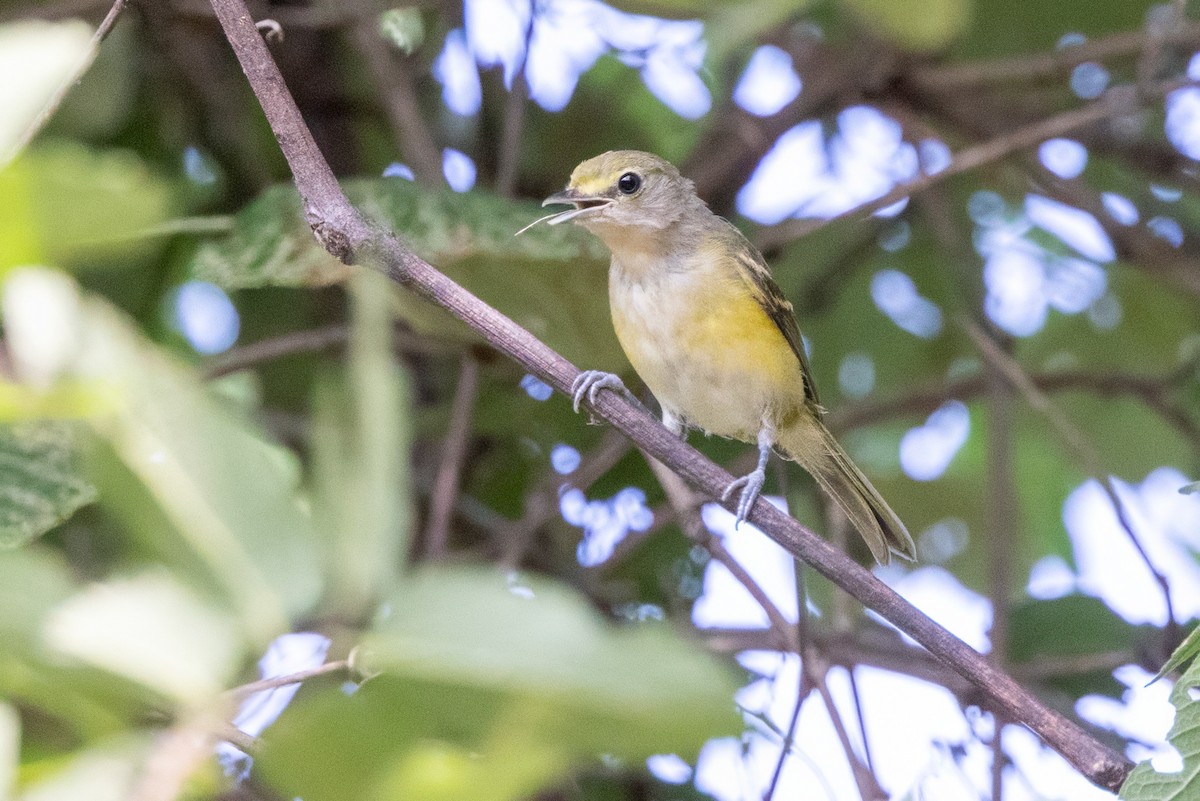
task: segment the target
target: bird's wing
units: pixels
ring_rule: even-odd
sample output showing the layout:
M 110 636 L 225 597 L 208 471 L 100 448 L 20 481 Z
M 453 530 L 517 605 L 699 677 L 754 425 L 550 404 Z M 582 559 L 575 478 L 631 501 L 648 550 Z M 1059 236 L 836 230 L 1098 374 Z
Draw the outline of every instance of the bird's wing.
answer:
M 762 256 L 735 227 L 729 224 L 732 234 L 739 239 L 730 250 L 736 254 L 735 263 L 740 276 L 751 290 L 752 296 L 781 332 L 800 363 L 806 401 L 820 414 L 822 410 L 792 305 L 786 298 L 772 277 Z

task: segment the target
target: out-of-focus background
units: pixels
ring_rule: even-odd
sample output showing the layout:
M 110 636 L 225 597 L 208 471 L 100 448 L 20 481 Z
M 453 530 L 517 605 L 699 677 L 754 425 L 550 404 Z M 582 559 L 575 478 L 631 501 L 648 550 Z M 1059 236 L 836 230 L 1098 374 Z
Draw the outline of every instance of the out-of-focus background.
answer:
M 130 3 L 98 44 L 107 1 L 0 2 L 0 279 L 3 283 L 0 401 L 0 797 L 27 799 L 720 799 L 1110 799 L 1023 728 L 995 716 L 980 692 L 747 525 L 735 531 L 725 510 L 671 500 L 638 451 L 440 311 L 373 274 L 336 264 L 309 235 L 286 165 L 209 6 L 196 0 Z M 620 371 L 643 397 L 608 324 L 605 250 L 579 229 L 541 226 L 515 237 L 581 160 L 610 149 L 647 149 L 675 162 L 716 212 L 735 222 L 763 250 L 796 310 L 831 427 L 914 533 L 921 560 L 877 569 L 876 575 L 1099 739 L 1159 772 L 1128 798 L 1200 798 L 1199 705 L 1174 673 L 1149 683 L 1200 615 L 1200 173 L 1200 26 L 1184 1 L 885 0 L 473 0 L 404 6 L 361 1 L 252 3 L 291 91 L 351 199 L 440 268 L 582 367 Z M 766 487 L 772 500 L 867 564 L 869 557 L 799 469 L 777 466 Z M 752 465 L 751 446 L 692 436 L 693 444 L 737 473 Z M 227 692 L 258 678 L 310 671 L 329 660 L 326 674 L 267 693 Z

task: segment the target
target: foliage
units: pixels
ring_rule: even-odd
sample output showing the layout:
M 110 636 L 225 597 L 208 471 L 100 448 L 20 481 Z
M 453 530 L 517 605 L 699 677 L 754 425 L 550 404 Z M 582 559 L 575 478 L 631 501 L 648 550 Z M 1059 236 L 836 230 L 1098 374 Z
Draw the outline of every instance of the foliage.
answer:
M 254 663 L 279 634 L 318 631 L 353 669 L 308 684 L 261 740 L 245 794 L 305 798 L 702 798 L 706 791 L 649 777 L 646 758 L 672 752 L 691 765 L 711 738 L 742 736 L 743 756 L 780 749 L 786 714 L 771 737 L 733 714 L 744 672 L 727 655 L 736 636 L 697 630 L 691 613 L 717 568 L 681 525 L 642 454 L 620 449 L 449 315 L 383 279 L 337 262 L 315 240 L 274 141 L 216 25 L 164 4 L 134 4 L 95 53 L 97 59 L 33 143 L 0 168 L 0 797 L 146 799 L 148 769 L 191 730 L 217 738 L 234 714 L 228 690 L 256 678 Z M 1173 675 L 1179 775 L 1138 766 L 1121 797 L 1146 801 L 1195 793 L 1200 638 L 1123 617 L 1113 587 L 1096 584 L 1091 547 L 1119 554 L 1122 581 L 1159 606 L 1163 594 L 1128 539 L 1136 534 L 1182 610 L 1198 552 L 1186 512 L 1195 503 L 1200 398 L 1198 145 L 1185 139 L 1160 81 L 1182 80 L 1200 36 L 1166 7 L 1107 0 L 1081 6 L 1032 0 L 738 0 L 619 0 L 619 10 L 671 19 L 590 17 L 578 41 L 595 49 L 534 69 L 575 13 L 559 2 L 531 3 L 532 17 L 473 17 L 483 7 L 272 7 L 287 34 L 271 50 L 351 201 L 431 263 L 581 367 L 616 370 L 639 389 L 607 320 L 605 250 L 575 225 L 527 227 L 581 159 L 618 146 L 655 150 L 680 165 L 720 212 L 764 245 L 777 280 L 796 307 L 832 428 L 917 537 L 924 572 L 992 604 L 1006 669 L 1052 706 L 1074 715 L 1081 697 L 1123 698 L 1119 664 Z M 15 0 L 0 7 L 0 61 L 23 45 L 29 95 L 0 120 L 0 159 L 57 86 L 94 53 L 80 22 L 29 22 L 61 11 Z M 927 660 L 817 577 L 806 581 L 813 641 L 845 645 L 820 657 L 939 679 Z M 1056 174 L 1036 148 L 1006 147 L 1022 132 L 1101 96 L 1112 116 L 1054 137 L 1085 149 L 1076 174 Z M 734 101 L 745 67 L 762 44 L 782 51 L 801 84 L 776 112 L 762 115 Z M 220 322 L 220 304 L 186 312 L 183 287 L 229 299 L 241 332 L 230 354 L 206 357 L 191 324 Z M 922 171 L 933 185 L 883 214 L 818 221 L 838 198 L 847 209 Z M 174 797 L 215 798 L 233 786 L 204 751 L 178 767 Z M 478 77 L 479 112 L 459 115 L 447 105 L 453 42 L 475 43 L 465 82 Z M 742 217 L 754 180 L 766 176 L 795 204 L 778 226 Z M 817 532 L 837 532 L 805 475 L 789 471 L 790 510 Z M 463 33 L 462 26 L 510 24 L 533 37 L 509 62 Z M 1127 521 L 1099 502 L 1085 519 L 1064 513 L 1113 475 Z M 443 185 L 444 147 L 468 155 L 477 174 L 465 192 Z M 983 165 L 948 178 L 937 159 L 980 147 L 999 149 Z M 693 445 L 734 469 L 749 446 L 693 436 Z M 808 174 L 771 147 L 809 136 L 817 142 Z M 437 505 L 446 503 L 448 558 L 429 548 Z M 566 106 L 556 107 L 545 70 L 569 80 L 585 60 Z M 753 650 L 777 648 L 779 632 L 745 632 Z M 945 677 L 969 717 L 980 695 Z M 943 468 L 918 477 L 912 465 L 941 449 Z M 1161 467 L 1182 495 L 1150 492 Z M 682 95 L 711 101 L 707 111 L 676 111 Z M 996 343 L 1001 360 L 979 350 L 972 325 Z M 597 541 L 612 530 L 626 537 L 609 557 Z M 973 731 L 953 754 L 992 742 Z M 1109 731 L 1117 747 L 1137 747 L 1133 734 Z M 898 734 L 870 733 L 877 755 Z M 1026 309 L 1025 330 L 1002 315 Z M 880 572 L 899 585 L 916 571 Z

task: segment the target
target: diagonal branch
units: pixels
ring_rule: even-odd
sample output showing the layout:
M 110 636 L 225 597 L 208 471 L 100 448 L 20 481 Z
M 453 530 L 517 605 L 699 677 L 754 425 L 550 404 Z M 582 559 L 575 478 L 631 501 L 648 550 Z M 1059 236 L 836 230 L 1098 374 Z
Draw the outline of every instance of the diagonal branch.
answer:
M 314 141 L 241 0 L 212 0 L 212 5 L 291 168 L 303 203 L 304 213 L 318 240 L 335 256 L 348 263 L 364 263 L 381 270 L 393 280 L 446 309 L 472 327 L 492 345 L 565 394 L 580 371 L 537 338 L 423 261 L 394 235 L 371 224 L 350 205 Z M 789 551 L 912 637 L 978 687 L 1011 719 L 1024 723 L 1093 782 L 1116 790 L 1132 768 L 1129 762 L 1043 703 L 959 639 L 939 626 L 860 565 L 789 516 L 760 499 L 751 511 L 750 520 Z M 602 393 L 593 410 L 636 442 L 643 449 L 707 495 L 717 497 L 733 476 L 670 433 L 646 412 L 615 393 Z

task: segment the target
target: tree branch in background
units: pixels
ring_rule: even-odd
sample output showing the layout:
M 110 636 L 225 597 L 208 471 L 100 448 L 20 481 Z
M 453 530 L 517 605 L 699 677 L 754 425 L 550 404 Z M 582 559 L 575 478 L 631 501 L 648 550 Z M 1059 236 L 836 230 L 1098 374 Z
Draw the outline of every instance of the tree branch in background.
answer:
M 565 394 L 580 371 L 575 366 L 512 321 L 458 285 L 417 256 L 396 237 L 368 222 L 350 205 L 314 141 L 241 0 L 212 0 L 212 5 L 292 169 L 307 220 L 318 240 L 332 255 L 348 263 L 364 263 L 377 266 L 393 280 L 450 311 L 483 336 L 492 345 Z M 751 510 L 750 520 L 789 551 L 897 626 L 967 678 L 1012 719 L 1024 723 L 1093 782 L 1111 789 L 1118 788 L 1132 767 L 1126 759 L 1093 738 L 1062 715 L 1050 709 L 994 665 L 907 602 L 868 571 L 789 516 L 761 500 Z M 717 497 L 733 476 L 684 443 L 644 411 L 616 393 L 602 393 L 592 410 L 622 431 L 646 451 L 709 496 Z
M 1080 64 L 1136 55 L 1145 50 L 1149 36 L 1147 31 L 1128 31 L 1102 37 L 1052 51 L 971 63 L 914 67 L 906 73 L 906 79 L 924 91 L 949 92 L 991 85 L 1003 87 L 1018 81 L 1026 81 L 1058 76 L 1069 72 Z M 1168 45 L 1193 47 L 1200 46 L 1200 23 L 1191 23 L 1178 26 L 1161 37 L 1161 42 Z
M 400 152 L 411 169 L 418 183 L 426 187 L 439 186 L 443 183 L 441 153 L 430 129 L 420 111 L 409 58 L 396 53 L 380 35 L 376 15 L 365 12 L 361 19 L 351 26 L 349 34 L 363 60 L 380 96 L 393 138 Z
M 821 229 L 839 220 L 866 216 L 899 202 L 954 176 L 999 160 L 1015 152 L 1033 147 L 1048 139 L 1059 137 L 1113 117 L 1136 111 L 1137 94 L 1128 87 L 1117 87 L 1109 90 L 1095 102 L 1009 131 L 987 141 L 960 149 L 945 168 L 935 173 L 922 173 L 912 180 L 902 183 L 880 196 L 832 217 L 816 220 L 789 220 L 761 231 L 757 238 L 764 248 L 769 249 Z M 1159 96 L 1192 82 L 1167 81 L 1155 85 L 1147 94 Z
M 429 516 L 424 541 L 426 558 L 432 561 L 442 560 L 448 556 L 449 530 L 452 513 L 459 493 L 460 477 L 469 440 L 471 417 L 478 394 L 480 371 L 479 363 L 470 353 L 463 355 L 458 382 L 452 404 L 449 429 L 442 446 L 442 454 L 431 495 Z

